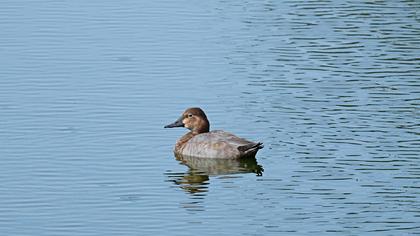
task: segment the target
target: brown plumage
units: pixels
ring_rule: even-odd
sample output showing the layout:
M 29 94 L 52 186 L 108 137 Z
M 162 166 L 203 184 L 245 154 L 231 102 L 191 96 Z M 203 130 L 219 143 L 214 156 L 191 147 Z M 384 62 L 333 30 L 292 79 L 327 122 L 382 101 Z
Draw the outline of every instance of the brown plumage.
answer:
M 164 128 L 182 127 L 188 128 L 190 131 L 179 139 L 176 144 L 174 149 L 175 155 L 181 155 L 208 158 L 228 158 L 232 159 L 237 158 L 254 157 L 259 149 L 263 148 L 263 144 L 259 142 L 258 143 L 252 142 L 221 130 L 209 131 L 210 125 L 206 115 L 202 109 L 198 108 L 188 108 L 177 121 L 169 125 Z

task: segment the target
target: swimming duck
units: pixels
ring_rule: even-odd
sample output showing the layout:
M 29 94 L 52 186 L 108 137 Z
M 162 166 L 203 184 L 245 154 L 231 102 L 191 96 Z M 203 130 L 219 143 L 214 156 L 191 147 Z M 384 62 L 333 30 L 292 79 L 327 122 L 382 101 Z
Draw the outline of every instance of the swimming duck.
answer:
M 259 149 L 263 148 L 263 144 L 259 142 L 252 142 L 234 135 L 230 133 L 220 130 L 209 131 L 210 125 L 206 115 L 202 109 L 195 107 L 186 109 L 179 119 L 173 123 L 165 126 L 164 128 L 184 127 L 190 130 L 190 131 L 179 139 L 176 144 L 174 149 L 175 155 L 180 155 L 207 158 L 222 158 L 233 159 L 249 157 L 254 157 Z

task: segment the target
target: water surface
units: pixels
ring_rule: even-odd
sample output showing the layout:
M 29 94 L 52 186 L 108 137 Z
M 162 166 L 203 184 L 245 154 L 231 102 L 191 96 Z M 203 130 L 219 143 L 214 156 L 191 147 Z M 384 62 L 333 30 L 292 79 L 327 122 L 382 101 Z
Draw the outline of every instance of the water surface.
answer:
M 13 0 L 0 2 L 0 51 L 2 56 L 0 68 L 0 232 L 5 235 L 293 235 L 416 235 L 420 230 L 420 161 L 419 116 L 420 32 L 417 1 L 195 1 L 126 1 L 122 2 Z M 223 129 L 252 140 L 264 142 L 265 146 L 252 162 L 206 163 L 176 160 L 172 153 L 173 143 L 186 131 L 181 129 L 163 130 L 164 125 L 176 119 L 185 108 L 198 105 L 206 111 L 213 129 Z

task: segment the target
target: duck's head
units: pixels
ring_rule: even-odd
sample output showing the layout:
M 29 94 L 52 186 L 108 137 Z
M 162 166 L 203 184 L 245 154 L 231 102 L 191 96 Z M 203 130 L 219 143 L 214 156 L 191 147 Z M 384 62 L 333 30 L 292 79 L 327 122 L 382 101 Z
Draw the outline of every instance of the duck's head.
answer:
M 164 128 L 184 127 L 190 129 L 193 133 L 197 133 L 196 134 L 209 132 L 209 129 L 210 125 L 208 120 L 203 110 L 199 108 L 188 108 L 188 109 L 184 111 L 180 118 L 173 123 L 165 126 Z

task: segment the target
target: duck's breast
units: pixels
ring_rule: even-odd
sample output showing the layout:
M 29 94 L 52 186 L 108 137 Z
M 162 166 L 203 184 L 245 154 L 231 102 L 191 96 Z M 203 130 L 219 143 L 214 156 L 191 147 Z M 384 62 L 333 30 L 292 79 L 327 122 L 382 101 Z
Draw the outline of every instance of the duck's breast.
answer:
M 240 158 L 241 154 L 237 147 L 253 143 L 251 142 L 227 132 L 218 130 L 206 133 L 203 133 L 195 136 L 186 142 L 181 152 L 182 155 L 201 157 L 210 158 Z

